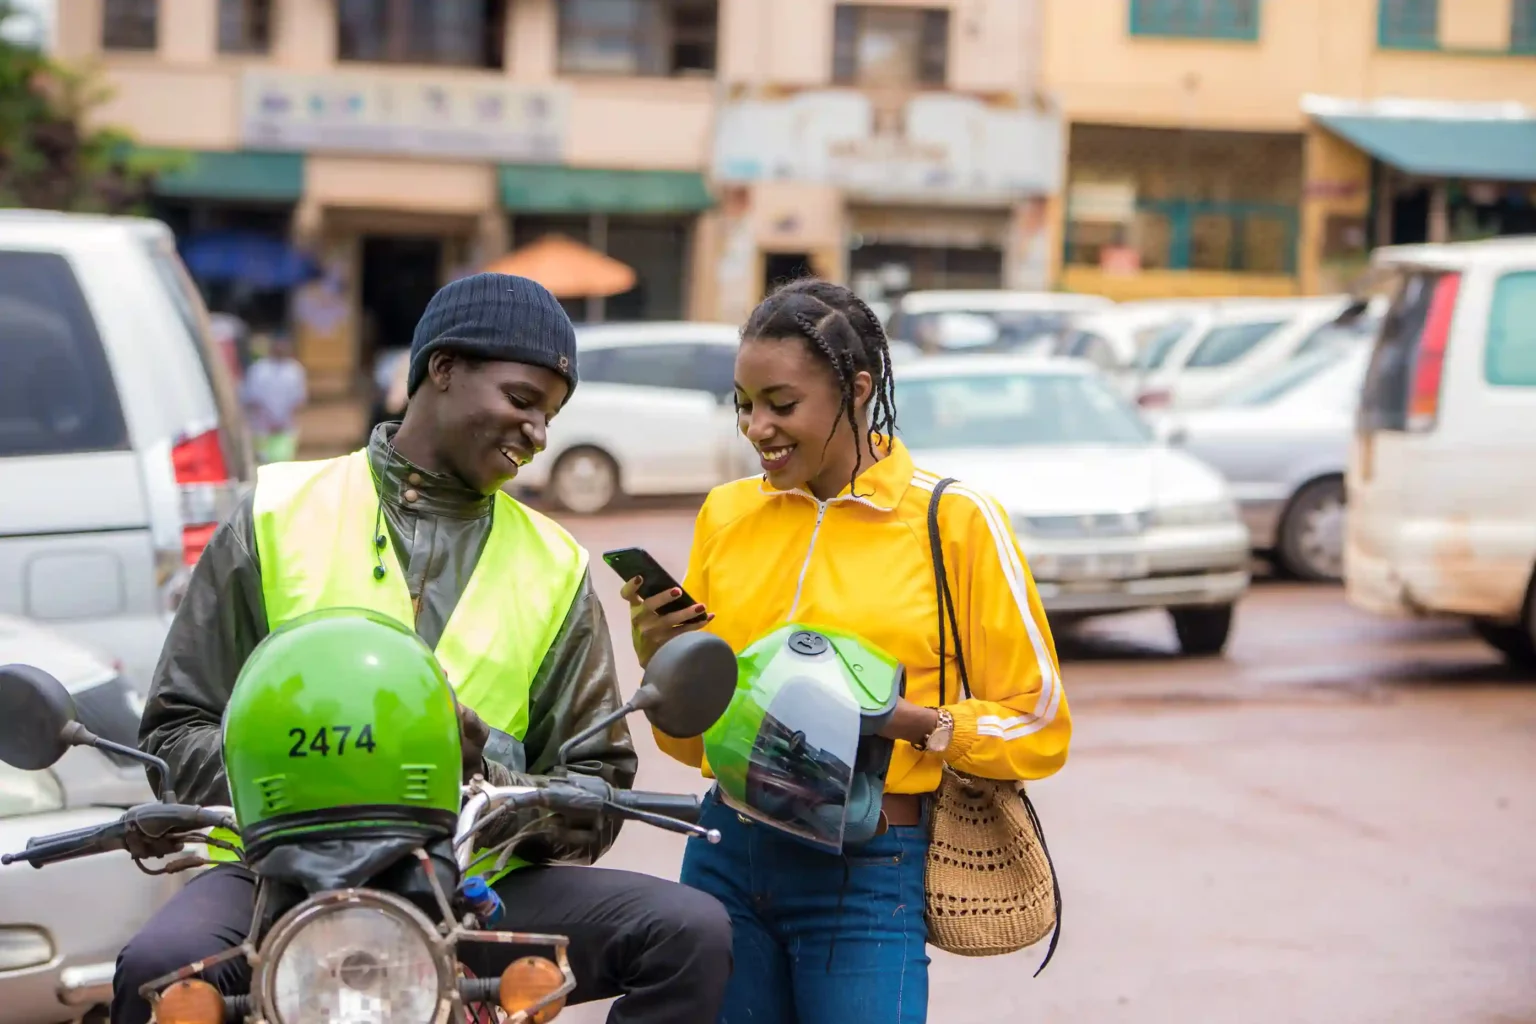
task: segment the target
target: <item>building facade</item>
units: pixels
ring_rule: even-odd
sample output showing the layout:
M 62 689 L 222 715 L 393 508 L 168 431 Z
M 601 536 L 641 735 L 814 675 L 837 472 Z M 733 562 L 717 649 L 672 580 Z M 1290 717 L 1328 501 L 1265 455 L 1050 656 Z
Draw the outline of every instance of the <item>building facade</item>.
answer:
M 186 158 L 158 183 L 157 211 L 187 244 L 233 234 L 282 239 L 313 255 L 323 274 L 291 293 L 279 287 L 215 296 L 255 315 L 290 318 L 317 395 L 355 391 L 379 352 L 406 343 L 422 304 L 441 283 L 548 233 L 568 234 L 636 269 L 638 285 L 623 296 L 567 303 L 576 319 L 740 319 L 774 282 L 808 270 L 860 283 L 870 298 L 914 284 L 1047 287 L 1053 271 L 1050 204 L 1065 165 L 1061 121 L 1037 91 L 1039 26 L 1032 0 L 935 0 L 845 4 L 824 0 L 206 0 L 68 0 L 60 5 L 55 47 L 60 60 L 100 66 L 113 93 L 98 117 L 131 133 L 140 147 Z
M 1060 225 L 1063 287 L 1124 298 L 1179 295 L 1313 293 L 1338 289 L 1358 270 L 1372 245 L 1536 230 L 1532 218 L 1536 150 L 1536 0 L 1046 0 L 1044 82 L 1070 121 L 1068 180 Z

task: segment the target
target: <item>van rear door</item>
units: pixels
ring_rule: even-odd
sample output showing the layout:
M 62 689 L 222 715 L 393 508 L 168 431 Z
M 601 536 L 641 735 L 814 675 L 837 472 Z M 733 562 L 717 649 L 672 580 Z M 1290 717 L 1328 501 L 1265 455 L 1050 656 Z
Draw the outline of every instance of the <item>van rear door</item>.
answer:
M 40 249 L 0 248 L 0 488 L 0 611 L 53 623 L 115 616 L 153 600 L 152 547 L 147 503 L 114 378 L 96 326 L 71 263 L 62 253 Z

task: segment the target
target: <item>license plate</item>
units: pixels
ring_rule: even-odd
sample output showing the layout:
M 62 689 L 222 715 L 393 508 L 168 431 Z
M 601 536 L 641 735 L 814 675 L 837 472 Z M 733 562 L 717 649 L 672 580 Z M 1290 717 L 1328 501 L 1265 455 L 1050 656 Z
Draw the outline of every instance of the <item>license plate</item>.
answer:
M 1132 554 L 1095 554 L 1087 555 L 1063 556 L 1059 558 L 1059 578 L 1063 580 L 1115 580 L 1135 578 L 1147 575 L 1146 557 Z

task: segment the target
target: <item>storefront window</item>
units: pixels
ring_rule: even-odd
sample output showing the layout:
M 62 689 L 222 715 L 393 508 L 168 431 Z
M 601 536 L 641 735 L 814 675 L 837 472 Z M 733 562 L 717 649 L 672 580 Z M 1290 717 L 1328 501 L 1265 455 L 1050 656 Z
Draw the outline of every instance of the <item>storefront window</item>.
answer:
M 567 0 L 559 4 L 559 67 L 563 73 L 650 76 L 711 75 L 715 71 L 718 28 L 718 0 Z
M 338 60 L 496 68 L 503 66 L 503 39 L 505 31 L 506 0 L 337 0 Z
M 1102 266 L 1128 252 L 1142 270 L 1193 270 L 1287 275 L 1295 273 L 1302 169 L 1302 136 L 1086 126 L 1071 129 L 1072 177 L 1066 235 L 1066 262 L 1077 266 Z M 1094 196 L 1111 191 L 1123 202 L 1093 204 Z
M 158 43 L 158 0 L 102 0 L 102 45 L 105 50 L 156 50 Z
M 842 4 L 835 9 L 833 76 L 835 82 L 848 85 L 908 87 L 918 85 L 942 87 L 946 82 L 949 28 L 949 11 L 941 9 L 901 8 L 866 5 Z
M 1434 49 L 1438 46 L 1439 12 L 1439 0 L 1379 0 L 1378 42 L 1381 47 L 1400 49 Z
M 1512 0 L 1510 46 L 1511 53 L 1536 54 L 1536 0 Z
M 1131 0 L 1131 31 L 1133 35 L 1197 38 L 1213 38 L 1253 40 L 1259 38 L 1260 0 Z
M 219 0 L 218 48 L 221 53 L 250 54 L 263 54 L 269 51 L 271 42 L 272 0 Z

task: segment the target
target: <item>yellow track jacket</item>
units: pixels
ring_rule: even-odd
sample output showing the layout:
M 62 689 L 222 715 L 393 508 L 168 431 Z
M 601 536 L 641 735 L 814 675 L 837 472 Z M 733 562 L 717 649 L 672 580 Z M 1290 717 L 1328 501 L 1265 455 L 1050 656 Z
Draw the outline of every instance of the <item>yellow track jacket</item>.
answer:
M 804 491 L 778 491 L 756 476 L 714 488 L 698 515 L 685 583 L 688 592 L 717 616 L 708 627 L 738 651 L 787 622 L 841 628 L 879 645 L 907 667 L 906 699 L 931 707 L 938 704 L 938 611 L 927 526 L 927 509 L 938 475 L 917 468 L 898 439 L 885 458 L 860 474 L 854 487 L 823 503 Z M 1053 640 L 1034 582 L 1004 511 L 994 499 L 958 482 L 947 487 L 940 504 L 940 530 L 949 585 L 955 601 L 973 699 L 962 700 L 952 641 L 947 641 L 946 697 L 955 722 L 954 738 L 945 754 L 923 753 L 897 740 L 887 776 L 887 792 L 920 793 L 936 790 L 945 760 L 958 771 L 992 779 L 1038 779 L 1055 773 L 1065 761 L 1072 727 Z M 656 733 L 657 744 L 671 756 L 710 775 L 701 739 L 678 740 Z

